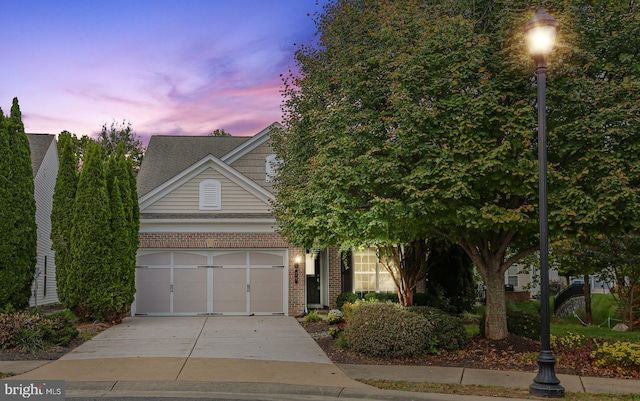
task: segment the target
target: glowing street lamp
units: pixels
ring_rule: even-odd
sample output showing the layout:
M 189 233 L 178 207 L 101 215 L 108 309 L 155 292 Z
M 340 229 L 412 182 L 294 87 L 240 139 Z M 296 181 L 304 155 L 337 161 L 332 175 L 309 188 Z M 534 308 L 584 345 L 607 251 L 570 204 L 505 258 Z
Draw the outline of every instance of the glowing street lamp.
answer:
M 541 311 L 541 351 L 537 359 L 538 373 L 529 388 L 531 394 L 544 397 L 564 397 L 564 390 L 554 371 L 556 360 L 550 348 L 549 276 L 548 223 L 547 157 L 546 96 L 546 74 L 547 60 L 554 46 L 559 23 L 541 7 L 524 28 L 524 32 L 530 53 L 538 66 L 535 71 L 537 78 L 538 114 L 538 149 L 539 183 L 540 242 Z

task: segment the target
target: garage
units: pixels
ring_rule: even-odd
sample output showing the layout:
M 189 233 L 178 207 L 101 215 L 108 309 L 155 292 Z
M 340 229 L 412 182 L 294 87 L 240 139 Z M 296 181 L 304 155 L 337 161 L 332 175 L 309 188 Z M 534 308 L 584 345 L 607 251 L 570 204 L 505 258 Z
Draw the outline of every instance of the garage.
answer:
M 187 315 L 283 315 L 287 313 L 286 261 L 287 250 L 240 250 L 160 250 L 140 252 L 137 259 L 136 278 L 137 291 L 133 311 L 134 315 L 163 315 L 168 316 Z

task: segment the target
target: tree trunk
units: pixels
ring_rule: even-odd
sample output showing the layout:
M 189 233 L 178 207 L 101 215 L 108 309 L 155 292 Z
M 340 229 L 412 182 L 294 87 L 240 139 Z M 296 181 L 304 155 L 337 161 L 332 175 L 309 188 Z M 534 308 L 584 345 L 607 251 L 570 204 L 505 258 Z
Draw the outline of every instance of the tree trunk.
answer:
M 583 278 L 584 280 L 584 284 L 583 288 L 585 299 L 585 323 L 591 326 L 593 322 L 592 313 L 591 302 L 591 298 L 590 279 L 589 274 L 584 274 Z
M 498 270 L 497 272 L 490 268 L 488 268 L 489 274 L 485 274 L 484 280 L 486 287 L 486 300 L 485 333 L 486 338 L 492 340 L 502 340 L 508 335 L 506 312 L 506 298 L 504 284 L 504 274 Z

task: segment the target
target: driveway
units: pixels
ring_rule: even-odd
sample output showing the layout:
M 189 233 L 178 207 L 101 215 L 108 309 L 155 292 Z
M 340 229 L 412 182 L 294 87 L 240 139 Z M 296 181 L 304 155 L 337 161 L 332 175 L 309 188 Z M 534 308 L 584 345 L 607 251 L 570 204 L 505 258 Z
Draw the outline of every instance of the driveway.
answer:
M 314 394 L 330 388 L 339 392 L 346 388 L 368 388 L 368 386 L 353 380 L 331 362 L 322 350 L 293 317 L 273 316 L 233 317 L 132 317 L 94 337 L 60 359 L 13 378 L 19 380 L 65 380 L 71 395 L 115 394 L 124 391 L 185 391 L 195 385 L 213 386 L 236 382 L 241 390 L 249 383 L 261 383 L 260 391 L 267 392 L 275 391 L 272 386 L 292 391 L 290 386 L 312 386 Z
M 126 318 L 123 323 L 108 329 L 64 356 L 61 360 L 103 359 L 112 358 L 223 358 L 227 359 L 317 363 L 332 364 L 327 356 L 293 317 L 271 316 L 252 316 L 220 317 L 134 317 Z

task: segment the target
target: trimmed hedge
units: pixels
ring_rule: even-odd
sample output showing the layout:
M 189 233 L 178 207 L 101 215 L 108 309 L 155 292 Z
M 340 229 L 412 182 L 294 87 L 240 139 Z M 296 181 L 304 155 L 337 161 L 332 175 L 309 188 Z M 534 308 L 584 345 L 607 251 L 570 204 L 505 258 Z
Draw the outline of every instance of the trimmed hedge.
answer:
M 436 308 L 421 306 L 407 308 L 408 311 L 419 314 L 427 319 L 433 326 L 434 335 L 437 340 L 437 348 L 449 351 L 461 350 L 465 347 L 468 341 L 468 335 L 461 319 Z
M 388 303 L 363 303 L 353 310 L 344 330 L 347 346 L 354 351 L 374 358 L 408 358 L 420 356 L 430 352 L 434 352 L 436 340 L 433 331 L 433 325 L 426 319 L 418 314 L 409 312 L 394 304 Z
M 369 292 L 364 295 L 364 299 L 368 301 L 373 301 L 388 302 L 399 303 L 398 293 L 387 293 Z

